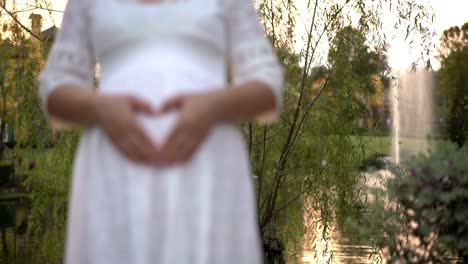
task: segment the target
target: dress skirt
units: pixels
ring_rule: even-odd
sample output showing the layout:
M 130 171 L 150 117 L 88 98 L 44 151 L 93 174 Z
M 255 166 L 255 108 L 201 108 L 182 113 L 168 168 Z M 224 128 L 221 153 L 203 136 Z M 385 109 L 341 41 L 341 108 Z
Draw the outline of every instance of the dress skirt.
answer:
M 189 162 L 169 167 L 161 167 L 138 164 L 128 160 L 113 146 L 109 139 L 99 127 L 91 127 L 85 131 L 78 148 L 74 165 L 69 224 L 67 238 L 66 263 L 71 264 L 147 264 L 151 263 L 164 264 L 184 263 L 197 264 L 218 264 L 261 263 L 262 258 L 255 205 L 255 198 L 246 149 L 240 131 L 236 125 L 227 123 L 215 126 Z M 162 142 L 168 134 L 177 119 L 178 113 L 173 112 L 166 115 L 157 117 L 142 116 L 138 118 L 155 142 Z

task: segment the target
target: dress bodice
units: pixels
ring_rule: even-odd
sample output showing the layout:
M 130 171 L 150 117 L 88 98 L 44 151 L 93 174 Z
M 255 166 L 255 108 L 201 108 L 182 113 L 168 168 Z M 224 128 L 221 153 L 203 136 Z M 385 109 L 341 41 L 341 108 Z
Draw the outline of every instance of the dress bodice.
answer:
M 100 66 L 100 76 L 101 80 L 100 91 L 104 93 L 122 92 L 127 93 L 131 92 L 149 99 L 151 103 L 156 104 L 162 103 L 167 97 L 183 92 L 210 89 L 218 89 L 226 86 L 226 56 L 225 39 L 220 9 L 215 0 L 204 1 L 202 10 L 200 1 L 194 1 L 145 5 L 128 2 L 124 3 L 112 0 L 105 0 L 97 3 L 92 16 L 91 31 L 92 46 Z M 108 14 L 99 16 L 103 10 L 108 10 Z
M 90 33 L 91 41 L 98 57 L 105 56 L 105 52 L 123 46 L 135 46 L 143 42 L 157 40 L 161 43 L 167 40 L 174 40 L 188 42 L 200 42 L 208 48 L 214 49 L 218 52 L 225 52 L 225 43 L 226 37 L 224 28 L 222 6 L 219 0 L 192 0 L 183 2 L 165 3 L 147 5 L 137 4 L 133 2 L 124 2 L 116 0 L 102 0 L 93 2 L 93 6 L 90 10 Z
M 277 99 L 277 106 L 281 106 L 281 89 L 283 76 L 272 47 L 261 28 L 255 8 L 251 0 L 192 0 L 164 1 L 160 3 L 144 4 L 129 0 L 69 0 L 64 15 L 62 26 L 50 53 L 47 63 L 39 79 L 41 96 L 45 105 L 51 91 L 61 85 L 70 84 L 90 89 L 95 85 L 93 71 L 97 60 L 99 67 L 99 92 L 123 92 L 141 95 L 155 103 L 161 102 L 168 96 L 187 91 L 194 91 L 227 87 L 226 65 L 230 64 L 233 86 L 240 85 L 248 81 L 257 80 L 265 82 L 271 89 Z M 277 116 L 278 110 L 265 116 L 265 121 L 270 121 Z

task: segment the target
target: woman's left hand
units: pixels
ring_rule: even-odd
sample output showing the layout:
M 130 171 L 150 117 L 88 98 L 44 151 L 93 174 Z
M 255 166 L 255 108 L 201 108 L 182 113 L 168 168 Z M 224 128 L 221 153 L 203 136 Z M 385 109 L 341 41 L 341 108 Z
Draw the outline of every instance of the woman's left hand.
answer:
M 203 93 L 201 94 L 186 94 L 178 95 L 166 101 L 160 110 L 161 114 L 174 110 L 179 110 L 180 114 L 177 122 L 166 140 L 159 150 L 160 154 L 155 163 L 159 165 L 168 166 L 176 163 L 185 162 L 191 159 L 193 155 L 204 140 L 213 126 L 217 121 L 217 116 L 215 107 L 216 96 L 209 93 Z

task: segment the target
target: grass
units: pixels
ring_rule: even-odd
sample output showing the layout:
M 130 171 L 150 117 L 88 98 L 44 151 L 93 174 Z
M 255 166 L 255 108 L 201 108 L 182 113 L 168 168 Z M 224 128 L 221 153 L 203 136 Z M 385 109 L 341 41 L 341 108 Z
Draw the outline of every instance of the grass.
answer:
M 374 156 L 378 155 L 379 156 L 390 156 L 392 147 L 392 141 L 391 137 L 387 136 L 352 136 L 352 140 L 356 145 L 362 143 L 364 147 L 364 159 Z
M 16 149 L 7 151 L 5 157 L 11 160 L 14 158 L 15 170 L 15 175 L 13 178 L 13 186 L 18 186 L 17 193 L 13 191 L 0 189 L 0 200 L 7 200 L 23 198 L 26 194 L 22 190 L 38 190 L 45 191 L 52 196 L 66 194 L 68 190 L 69 183 L 68 179 L 69 179 L 68 171 L 65 171 L 65 164 L 63 161 L 63 150 L 56 148 L 47 148 L 43 149 L 37 148 L 33 149 L 29 148 L 22 149 L 17 147 Z
M 27 198 L 30 196 L 26 193 L 20 193 L 4 192 L 0 192 L 0 201 L 17 200 L 25 198 Z
M 29 169 L 30 164 L 39 162 L 44 161 L 49 161 L 55 159 L 53 158 L 60 154 L 56 150 L 52 148 L 42 149 L 38 148 L 36 149 L 20 149 L 16 148 L 14 151 L 8 150 L 5 152 L 5 156 L 11 159 L 13 156 L 13 152 L 17 156 L 21 157 L 21 164 L 18 164 L 18 159 L 16 159 L 15 170 L 16 174 L 26 174 Z
M 391 155 L 392 145 L 392 138 L 388 136 L 365 136 L 363 137 L 366 154 L 366 156 L 370 156 L 376 154 L 381 154 L 386 156 L 390 156 Z
M 388 156 L 392 156 L 392 140 L 393 140 L 391 136 L 353 136 L 352 139 L 356 145 L 361 141 L 363 142 L 365 153 L 365 158 L 377 155 Z M 419 138 L 407 138 L 401 138 L 399 142 L 400 146 L 400 151 L 412 151 L 416 152 L 421 151 L 425 151 L 424 147 L 425 148 L 431 147 L 432 148 L 436 148 L 440 145 L 449 143 L 443 139 L 432 139 L 429 141 Z

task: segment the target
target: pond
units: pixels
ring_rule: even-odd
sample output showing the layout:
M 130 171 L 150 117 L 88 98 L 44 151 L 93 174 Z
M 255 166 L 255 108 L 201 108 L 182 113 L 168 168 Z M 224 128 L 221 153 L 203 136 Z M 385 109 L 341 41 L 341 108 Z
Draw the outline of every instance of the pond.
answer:
M 30 242 L 26 233 L 27 229 L 28 205 L 25 200 L 13 199 L 12 200 L 0 201 L 0 230 L 1 234 L 0 257 L 0 264 L 30 264 L 34 263 L 30 254 L 28 246 Z M 328 253 L 322 254 L 327 246 L 332 248 L 333 256 L 333 263 L 371 263 L 368 258 L 372 247 L 364 245 L 355 245 L 348 239 L 342 237 L 336 232 L 330 234 L 330 240 L 326 242 L 315 244 L 315 250 L 309 246 L 305 246 L 302 258 L 299 263 L 304 264 L 310 264 L 327 263 L 326 260 L 332 256 Z M 311 229 L 309 233 L 319 237 L 321 228 L 316 226 L 315 230 Z
M 371 253 L 374 251 L 370 245 L 352 243 L 353 240 L 342 236 L 337 231 L 333 231 L 327 240 L 322 239 L 311 244 L 305 246 L 300 263 L 303 264 L 323 264 L 327 263 L 346 264 L 363 264 L 376 263 L 375 261 L 378 256 Z M 316 235 L 320 233 L 320 230 L 316 230 Z
M 0 201 L 0 237 L 1 242 L 0 249 L 0 264 L 9 263 L 23 264 L 30 263 L 28 260 L 29 256 L 27 255 L 28 241 L 26 233 L 27 229 L 28 207 L 26 201 L 16 200 L 12 200 Z
M 33 262 L 28 252 L 28 245 L 30 241 L 26 233 L 27 228 L 28 206 L 24 200 L 9 200 L 0 202 L 0 230 L 1 234 L 0 257 L 0 264 L 32 264 Z M 371 248 L 364 245 L 354 245 L 347 239 L 341 237 L 335 232 L 331 234 L 332 239 L 329 243 L 333 249 L 333 256 L 335 263 L 369 263 L 368 258 Z M 322 254 L 322 253 L 306 247 L 304 251 L 302 259 L 299 263 L 306 264 L 326 263 L 325 260 L 328 255 L 321 258 L 316 258 L 317 253 Z M 316 230 L 315 234 L 318 234 L 319 230 Z M 316 260 L 322 260 L 319 262 Z
M 322 224 L 318 220 L 320 214 L 311 209 L 306 205 L 306 211 L 314 213 L 308 213 L 304 216 L 306 229 L 304 249 L 300 264 L 320 264 L 324 263 L 343 264 L 357 264 L 380 263 L 385 263 L 381 255 L 375 253 L 370 242 L 367 244 L 361 241 L 358 243 L 356 238 L 343 236 L 338 230 L 337 226 L 330 226 L 328 233 L 324 234 L 324 229 Z M 388 170 L 379 170 L 370 172 L 361 172 L 362 177 L 360 186 L 368 190 L 375 188 L 383 188 L 385 184 L 386 179 L 392 176 Z M 366 193 L 367 199 L 372 199 L 370 193 Z
M 302 257 L 299 261 L 300 264 L 323 264 L 327 263 L 346 264 L 363 264 L 376 263 L 375 261 L 378 256 L 372 254 L 372 246 L 364 244 L 356 244 L 354 240 L 343 236 L 339 232 L 335 230 L 331 232 L 326 240 L 322 239 L 322 226 L 317 225 L 313 228 L 309 228 L 305 238 L 308 242 L 304 247 Z M 0 201 L 0 237 L 1 241 L 0 250 L 0 264 L 34 264 L 33 258 L 30 252 L 30 241 L 26 235 L 28 212 L 29 210 L 27 202 L 23 200 Z M 452 263 L 456 263 L 455 259 Z
M 305 217 L 306 235 L 305 233 L 302 257 L 299 262 L 301 264 L 326 264 L 330 263 L 337 264 L 361 264 L 378 263 L 377 260 L 380 256 L 373 253 L 373 248 L 368 244 L 363 243 L 363 241 L 357 242 L 357 240 L 350 237 L 343 236 L 334 225 L 329 226 L 326 234 L 324 234 L 324 225 L 318 220 L 318 213 L 316 217 Z

